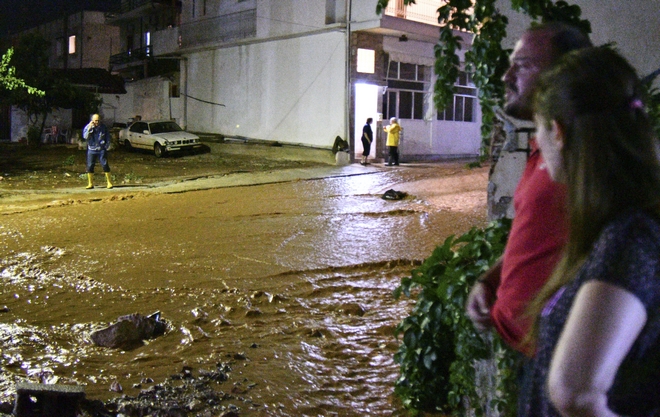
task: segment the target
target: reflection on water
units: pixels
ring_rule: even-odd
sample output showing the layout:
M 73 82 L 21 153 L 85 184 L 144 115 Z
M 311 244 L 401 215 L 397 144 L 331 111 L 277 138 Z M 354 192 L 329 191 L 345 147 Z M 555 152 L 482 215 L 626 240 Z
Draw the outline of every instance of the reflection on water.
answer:
M 230 363 L 229 381 L 218 382 L 217 390 L 233 394 L 228 401 L 241 409 L 241 415 L 401 415 L 402 409 L 393 396 L 393 384 L 399 374 L 392 358 L 398 347 L 392 331 L 411 308 L 411 300 L 394 300 L 390 294 L 410 269 L 450 233 L 460 232 L 483 220 L 483 214 L 436 209 L 418 197 L 394 203 L 380 199 L 380 194 L 404 178 L 390 173 L 208 191 L 57 208 L 7 216 L 0 220 L 0 232 L 3 236 L 0 307 L 0 400 L 8 400 L 16 380 L 85 384 L 88 398 L 107 399 L 119 395 L 109 390 L 114 381 L 120 382 L 124 394 L 133 396 L 189 366 L 199 372 Z M 128 352 L 95 347 L 88 338 L 92 331 L 130 313 L 150 314 L 158 309 L 170 327 L 166 334 Z

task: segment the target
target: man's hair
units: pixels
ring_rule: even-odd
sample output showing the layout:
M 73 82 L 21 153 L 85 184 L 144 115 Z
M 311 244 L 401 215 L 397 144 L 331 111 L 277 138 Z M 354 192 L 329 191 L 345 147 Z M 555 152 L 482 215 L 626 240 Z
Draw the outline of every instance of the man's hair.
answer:
M 544 32 L 549 34 L 549 38 L 552 49 L 552 60 L 555 61 L 565 54 L 574 50 L 590 47 L 593 45 L 587 34 L 576 27 L 566 23 L 557 21 L 547 22 L 533 25 L 527 31 L 531 33 L 537 33 Z

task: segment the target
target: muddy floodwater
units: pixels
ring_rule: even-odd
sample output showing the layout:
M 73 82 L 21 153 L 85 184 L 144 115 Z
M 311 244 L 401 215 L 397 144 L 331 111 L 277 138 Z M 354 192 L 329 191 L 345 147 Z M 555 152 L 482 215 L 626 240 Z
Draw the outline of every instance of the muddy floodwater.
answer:
M 17 380 L 84 385 L 87 398 L 106 400 L 123 395 L 133 396 L 188 367 L 195 373 L 215 369 L 222 362 L 229 379 L 217 382 L 216 390 L 226 393 L 226 404 L 246 416 L 382 416 L 406 414 L 392 391 L 399 370 L 392 358 L 399 345 L 392 332 L 413 306 L 411 299 L 393 300 L 391 293 L 401 280 L 446 237 L 486 223 L 487 168 L 468 170 L 462 163 L 403 166 L 393 170 L 374 168 L 359 173 L 338 171 L 323 178 L 170 193 L 116 187 L 113 191 L 94 189 L 84 198 L 65 199 L 39 207 L 19 208 L 0 214 L 0 401 L 11 401 Z M 167 333 L 130 350 L 102 348 L 90 343 L 90 333 L 130 313 L 150 314 L 158 310 L 168 325 Z M 388 189 L 407 192 L 407 199 L 389 202 L 380 197 Z M 204 404 L 197 404 L 189 415 L 203 415 Z

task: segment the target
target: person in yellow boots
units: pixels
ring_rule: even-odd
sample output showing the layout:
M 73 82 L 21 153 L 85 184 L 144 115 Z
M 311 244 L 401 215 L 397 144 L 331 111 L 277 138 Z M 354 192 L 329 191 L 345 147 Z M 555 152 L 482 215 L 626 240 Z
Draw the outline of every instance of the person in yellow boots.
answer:
M 387 140 L 386 144 L 389 152 L 387 166 L 399 165 L 399 158 L 398 149 L 400 138 L 400 133 L 402 129 L 395 117 L 390 118 L 390 125 L 383 128 L 386 133 L 387 131 Z
M 91 119 L 90 123 L 83 128 L 83 138 L 87 143 L 87 171 L 88 184 L 86 189 L 93 189 L 93 176 L 96 159 L 100 163 L 105 174 L 107 184 L 106 188 L 110 189 L 113 188 L 110 175 L 110 168 L 107 159 L 107 152 L 110 145 L 110 137 L 106 126 L 100 122 L 100 118 L 99 114 L 94 114 Z

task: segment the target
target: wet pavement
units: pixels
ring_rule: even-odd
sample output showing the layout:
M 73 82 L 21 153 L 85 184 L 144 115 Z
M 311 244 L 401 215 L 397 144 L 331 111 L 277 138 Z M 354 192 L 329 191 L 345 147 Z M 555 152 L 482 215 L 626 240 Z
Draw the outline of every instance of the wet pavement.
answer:
M 348 416 L 405 414 L 392 392 L 399 371 L 391 358 L 399 347 L 392 330 L 411 308 L 411 300 L 394 300 L 390 294 L 400 281 L 446 237 L 485 224 L 487 167 L 468 171 L 462 163 L 404 165 L 395 169 L 378 166 L 332 166 L 219 176 L 136 187 L 97 188 L 88 193 L 79 189 L 16 193 L 3 199 L 0 215 L 2 293 L 0 297 L 0 402 L 11 398 L 16 380 L 84 384 L 88 398 L 109 400 L 120 395 L 136 396 L 188 368 L 196 375 L 214 370 L 221 364 L 229 379 L 215 382 L 214 389 L 225 394 L 217 406 L 243 415 L 270 416 L 335 415 Z M 128 351 L 93 346 L 88 335 L 128 313 L 148 314 L 159 310 L 169 326 L 167 333 Z M 407 192 L 407 199 L 387 202 L 380 197 L 389 189 Z M 190 415 L 202 415 L 215 407 L 198 401 L 189 408 Z

